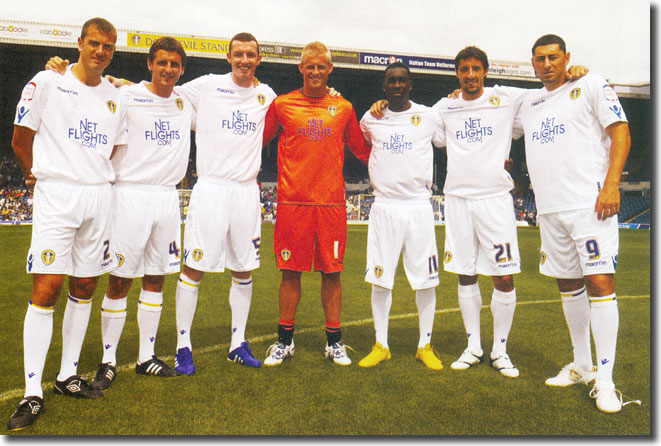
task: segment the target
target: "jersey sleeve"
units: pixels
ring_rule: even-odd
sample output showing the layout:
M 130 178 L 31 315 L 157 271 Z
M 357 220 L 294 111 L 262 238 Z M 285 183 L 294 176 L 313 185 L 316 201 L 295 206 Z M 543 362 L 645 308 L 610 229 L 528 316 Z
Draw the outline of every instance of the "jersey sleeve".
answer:
M 42 71 L 30 80 L 25 86 L 22 92 L 21 98 L 17 106 L 14 124 L 19 126 L 23 126 L 29 128 L 34 131 L 38 131 L 41 124 L 42 115 L 48 100 L 46 92 L 48 83 L 54 78 L 50 73 Z
M 522 120 L 522 112 L 520 105 L 513 122 L 512 138 L 517 139 L 521 138 L 524 134 L 524 128 Z
M 129 102 L 127 93 L 125 88 L 121 90 L 120 97 L 119 105 L 120 113 L 120 118 L 118 124 L 117 137 L 113 145 L 121 145 L 128 144 L 128 106 L 127 106 Z
M 182 95 L 192 105 L 195 110 L 197 110 L 202 92 L 203 88 L 208 80 L 208 75 L 205 75 L 193 80 L 186 83 L 180 86 L 176 86 L 175 89 L 176 93 Z
M 368 122 L 370 118 L 371 115 L 369 111 L 367 111 L 362 118 L 360 122 L 360 128 L 367 143 L 372 144 L 372 136 L 369 130 Z
M 593 74 L 590 79 L 586 79 L 589 83 L 591 103 L 594 111 L 602 127 L 605 128 L 616 122 L 626 122 L 627 119 L 618 97 L 612 86 L 604 79 Z
M 349 118 L 345 132 L 345 141 L 354 155 L 367 166 L 371 150 L 371 145 L 366 140 L 361 130 L 360 124 L 358 123 L 355 111 L 352 106 L 350 118 Z
M 441 115 L 432 109 L 431 115 L 436 127 L 434 133 L 432 137 L 432 144 L 436 147 L 446 147 L 446 131 L 444 122 Z
M 266 114 L 263 135 L 263 146 L 266 146 L 277 134 L 280 128 L 280 123 L 277 116 L 276 103 L 274 99 L 270 105 L 268 110 Z

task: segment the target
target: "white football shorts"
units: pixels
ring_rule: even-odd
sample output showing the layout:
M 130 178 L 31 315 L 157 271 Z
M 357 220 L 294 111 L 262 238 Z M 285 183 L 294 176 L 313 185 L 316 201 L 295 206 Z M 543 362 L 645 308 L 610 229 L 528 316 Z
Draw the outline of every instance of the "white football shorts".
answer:
M 377 197 L 371 208 L 368 227 L 367 258 L 365 281 L 392 290 L 400 255 L 402 255 L 404 268 L 411 287 L 415 290 L 430 288 L 439 285 L 438 269 L 439 264 L 435 234 L 435 226 L 432 206 L 428 200 L 405 203 L 400 201 L 396 202 Z
M 577 279 L 587 275 L 615 273 L 619 246 L 618 220 L 616 216 L 603 220 L 598 220 L 596 212 L 590 208 L 586 209 L 572 210 L 539 215 L 538 219 L 540 226 L 541 241 L 540 256 L 540 274 L 563 279 Z
M 146 275 L 163 275 L 179 272 L 181 253 L 181 224 L 178 192 L 174 187 L 121 183 L 113 185 L 113 207 L 112 234 L 117 254 L 118 266 L 111 274 L 126 278 L 134 278 Z
M 114 245 L 111 239 L 111 215 L 112 193 L 111 184 L 89 185 L 76 184 L 65 181 L 47 179 L 37 181 L 34 192 L 32 238 L 27 260 L 27 272 L 43 274 L 63 274 L 76 277 L 96 277 L 115 268 L 116 260 Z
M 194 186 L 189 205 L 184 234 L 184 260 L 186 265 L 196 270 L 210 272 L 223 272 L 225 268 L 238 272 L 250 271 L 258 268 L 260 264 L 261 222 L 260 214 L 259 187 L 255 181 L 239 183 L 209 178 L 200 179 Z
M 493 276 L 500 276 L 520 273 L 520 258 L 517 237 L 517 229 L 512 197 L 509 193 L 495 197 L 473 200 L 446 194 L 445 208 L 446 224 L 445 233 L 444 271 L 471 276 L 478 274 Z

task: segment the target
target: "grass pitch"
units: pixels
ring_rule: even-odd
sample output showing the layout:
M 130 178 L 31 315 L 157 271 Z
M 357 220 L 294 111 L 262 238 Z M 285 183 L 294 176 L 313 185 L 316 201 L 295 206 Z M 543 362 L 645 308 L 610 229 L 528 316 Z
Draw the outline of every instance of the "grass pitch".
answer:
M 519 228 L 519 241 L 523 266 L 515 281 L 518 302 L 507 351 L 522 375 L 517 379 L 507 379 L 485 363 L 466 371 L 452 371 L 449 366 L 465 348 L 466 340 L 456 295 L 457 278 L 441 271 L 432 344 L 439 352 L 446 369 L 432 372 L 415 359 L 418 331 L 415 297 L 400 266 L 393 293 L 389 337 L 392 359 L 371 369 L 358 368 L 356 363 L 371 350 L 374 340 L 370 301 L 370 285 L 364 282 L 367 226 L 350 226 L 343 278 L 343 340 L 357 351 L 349 353 L 355 363 L 348 367 L 337 366 L 321 356 L 325 344 L 324 317 L 319 295 L 320 274 L 304 274 L 295 336 L 296 355 L 278 367 L 251 369 L 226 361 L 230 337 L 229 274 L 206 274 L 203 280 L 192 335 L 197 375 L 165 379 L 137 375 L 134 371 L 138 347 L 136 311 L 140 282 L 136 280 L 129 296 L 129 314 L 119 347 L 117 379 L 99 400 L 80 400 L 52 394 L 52 384 L 59 367 L 61 348 L 61 324 L 67 295 L 63 293 L 56 308 L 53 338 L 44 373 L 45 412 L 34 425 L 16 435 L 438 435 L 461 436 L 526 435 L 651 435 L 650 264 L 650 231 L 620 230 L 620 251 L 616 281 L 620 323 L 614 380 L 627 399 L 641 399 L 642 405 L 627 405 L 618 415 L 600 413 L 588 395 L 591 387 L 579 385 L 564 389 L 548 388 L 542 383 L 572 359 L 570 341 L 554 279 L 538 275 L 539 230 L 532 228 Z M 22 227 L 0 227 L 0 308 L 4 326 L 0 341 L 0 412 L 6 422 L 23 394 L 22 326 L 32 281 L 25 271 L 25 259 L 30 239 L 30 226 Z M 272 251 L 273 225 L 262 225 L 262 267 L 254 273 L 253 299 L 246 333 L 256 356 L 262 360 L 269 345 L 276 340 L 279 276 Z M 101 358 L 100 306 L 108 280 L 103 276 L 96 293 L 88 332 L 80 359 L 79 372 L 91 379 Z M 174 299 L 177 275 L 166 278 L 164 305 L 156 347 L 157 354 L 172 365 L 176 344 Z M 492 320 L 489 308 L 492 286 L 488 277 L 479 278 L 484 304 L 481 323 L 483 348 L 488 355 L 492 341 Z M 439 253 L 443 252 L 444 228 L 436 227 Z

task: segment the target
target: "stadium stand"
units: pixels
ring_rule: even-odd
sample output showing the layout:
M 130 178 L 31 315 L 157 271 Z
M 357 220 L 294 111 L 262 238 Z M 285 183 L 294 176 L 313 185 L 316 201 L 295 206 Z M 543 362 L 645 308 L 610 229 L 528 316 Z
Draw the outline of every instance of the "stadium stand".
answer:
M 626 193 L 621 195 L 621 210 L 618 216 L 618 220 L 620 223 L 629 222 L 644 212 L 648 213 L 647 222 L 645 223 L 649 223 L 650 197 L 639 193 L 633 194 Z M 631 221 L 631 223 L 643 223 L 638 221 L 635 222 Z

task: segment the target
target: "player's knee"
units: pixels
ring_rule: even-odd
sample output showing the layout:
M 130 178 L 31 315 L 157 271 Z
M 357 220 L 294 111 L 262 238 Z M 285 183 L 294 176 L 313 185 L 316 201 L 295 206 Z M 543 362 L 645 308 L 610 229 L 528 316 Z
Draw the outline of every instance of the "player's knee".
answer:
M 129 291 L 132 284 L 132 279 L 115 276 L 111 274 L 109 277 L 108 285 L 108 289 L 106 295 L 109 299 L 119 299 L 127 296 Z
M 511 292 L 514 288 L 514 283 L 512 275 L 508 275 L 504 276 L 492 276 L 495 289 L 501 292 Z
M 145 275 L 142 280 L 142 288 L 146 291 L 160 293 L 163 289 L 165 279 L 165 275 Z
M 201 281 L 204 274 L 204 272 L 192 268 L 186 265 L 184 265 L 183 269 L 183 273 L 189 278 L 197 282 Z
M 87 300 L 92 298 L 98 282 L 98 277 L 87 277 L 83 278 L 70 276 L 69 279 L 69 291 L 71 295 L 77 298 Z
M 459 284 L 463 286 L 473 285 L 477 283 L 478 279 L 477 275 L 472 276 L 464 275 L 459 275 Z
M 251 277 L 251 271 L 240 272 L 236 271 L 231 271 L 231 274 L 234 279 L 242 281 L 249 280 Z
M 580 279 L 557 279 L 558 288 L 560 292 L 570 292 L 578 290 L 582 288 L 586 284 L 582 278 Z
M 31 300 L 35 305 L 43 307 L 50 307 L 55 305 L 61 292 L 64 277 L 62 275 L 42 274 L 34 274 L 33 281 L 33 286 L 31 296 Z
M 615 291 L 614 274 L 597 274 L 584 277 L 586 288 L 589 296 L 593 297 L 606 296 L 613 294 Z

